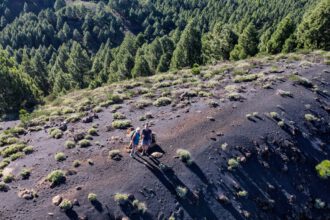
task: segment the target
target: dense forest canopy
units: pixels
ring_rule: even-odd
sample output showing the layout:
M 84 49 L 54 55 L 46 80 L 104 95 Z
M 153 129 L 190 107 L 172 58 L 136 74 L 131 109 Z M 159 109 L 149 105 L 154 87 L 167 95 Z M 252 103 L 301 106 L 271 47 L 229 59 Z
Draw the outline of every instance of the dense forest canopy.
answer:
M 68 0 L 2 0 L 0 4 L 0 26 L 1 62 L 0 73 L 1 83 L 11 81 L 2 90 L 0 96 L 0 114 L 30 107 L 37 103 L 45 96 L 57 96 L 70 90 L 89 87 L 94 88 L 106 83 L 134 77 L 146 76 L 194 65 L 211 63 L 218 60 L 243 59 L 261 53 L 273 54 L 283 52 L 289 52 L 299 49 L 330 49 L 330 0 L 183 0 L 96 0 L 92 1 Z

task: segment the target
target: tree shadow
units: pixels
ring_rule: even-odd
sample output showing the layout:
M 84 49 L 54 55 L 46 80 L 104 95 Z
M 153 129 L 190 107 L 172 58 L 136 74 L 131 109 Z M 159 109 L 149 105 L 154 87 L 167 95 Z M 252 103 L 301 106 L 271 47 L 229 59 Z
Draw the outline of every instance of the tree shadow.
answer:
M 193 162 L 185 167 L 189 168 L 195 175 L 196 173 L 196 176 L 198 176 L 202 182 L 208 185 L 210 184 L 207 178 L 204 173 L 198 165 L 194 162 Z
M 72 209 L 65 211 L 66 216 L 71 220 L 78 220 L 79 218 L 77 213 Z
M 97 199 L 96 201 L 92 201 L 91 203 L 98 212 L 103 212 L 103 206 Z
M 159 168 L 143 158 L 135 158 L 135 160 L 144 165 L 150 170 L 167 189 L 171 194 L 175 195 L 177 200 L 186 212 L 187 212 L 191 219 L 214 219 L 214 220 L 218 219 L 210 208 L 208 204 L 204 199 L 204 195 L 197 195 L 190 190 L 177 176 L 173 170 L 173 169 L 167 166 L 166 165 L 167 169 L 163 170 Z M 179 186 L 187 189 L 187 193 L 182 197 L 178 196 L 177 191 L 176 191 Z

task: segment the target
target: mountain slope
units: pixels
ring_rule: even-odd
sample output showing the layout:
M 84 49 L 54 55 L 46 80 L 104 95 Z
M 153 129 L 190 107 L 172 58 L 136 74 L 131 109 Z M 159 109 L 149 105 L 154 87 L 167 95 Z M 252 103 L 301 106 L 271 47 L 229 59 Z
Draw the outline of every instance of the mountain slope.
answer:
M 129 81 L 92 90 L 76 91 L 51 102 L 34 113 L 35 119 L 27 123 L 25 135 L 13 122 L 2 122 L 2 128 L 15 127 L 1 133 L 1 155 L 14 154 L 4 150 L 9 148 L 7 135 L 12 134 L 33 147 L 34 152 L 11 162 L 2 172 L 6 176 L 11 172 L 15 177 L 15 181 L 6 184 L 9 192 L 1 192 L 0 216 L 7 219 L 43 219 L 48 218 L 71 219 L 120 219 L 125 216 L 135 219 L 167 219 L 171 216 L 180 219 L 329 219 L 329 179 L 320 179 L 314 167 L 323 160 L 329 159 L 329 74 L 330 70 L 326 60 L 329 54 L 322 51 L 306 54 L 290 54 L 233 62 L 224 62 L 213 65 Z M 134 127 L 141 126 L 147 119 L 156 135 L 157 144 L 149 152 L 164 152 L 163 158 L 140 157 L 130 158 L 127 152 L 128 138 L 125 130 L 115 129 L 113 122 L 126 117 Z M 56 168 L 66 172 L 66 182 L 52 188 L 45 177 Z M 71 211 L 63 212 L 50 201 L 57 194 L 76 203 Z M 82 149 L 77 142 L 75 148 L 65 148 L 65 141 L 77 138 L 79 133 L 84 133 L 86 138 L 91 138 L 91 146 Z M 114 199 L 115 193 L 128 193 L 140 201 L 140 212 L 129 202 L 117 204 Z M 180 148 L 189 150 L 193 163 L 186 164 L 178 159 L 176 152 Z M 31 201 L 18 197 L 18 191 L 35 190 L 38 195 Z M 66 130 L 59 139 L 52 138 L 49 134 L 53 127 Z M 28 180 L 21 180 L 19 173 L 24 167 L 32 170 Z M 91 204 L 87 198 L 89 193 L 96 193 L 98 202 Z M 56 161 L 54 157 L 57 152 L 64 152 L 66 160 Z M 121 157 L 108 157 L 113 150 L 119 150 Z M 81 160 L 80 167 L 72 167 L 73 160 Z M 145 202 L 147 209 L 145 213 L 141 213 L 141 202 Z M 97 135 L 89 130 L 93 127 L 97 128 Z M 67 128 L 62 124 L 67 121 Z M 87 137 L 87 132 L 94 136 Z

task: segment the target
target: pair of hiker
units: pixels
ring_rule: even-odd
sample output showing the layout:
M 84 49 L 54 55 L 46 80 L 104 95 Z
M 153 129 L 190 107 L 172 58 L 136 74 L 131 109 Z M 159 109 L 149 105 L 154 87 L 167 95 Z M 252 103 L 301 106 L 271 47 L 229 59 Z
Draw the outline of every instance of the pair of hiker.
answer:
M 138 126 L 135 130 L 131 131 L 130 138 L 131 138 L 130 143 L 130 145 L 132 148 L 130 155 L 132 157 L 134 157 L 135 154 L 140 142 L 140 140 L 142 140 L 141 147 L 142 147 L 142 151 L 141 156 L 142 156 L 146 155 L 148 150 L 151 145 L 152 141 L 152 132 L 150 128 L 149 127 L 148 123 L 146 123 L 141 133 L 141 130 Z

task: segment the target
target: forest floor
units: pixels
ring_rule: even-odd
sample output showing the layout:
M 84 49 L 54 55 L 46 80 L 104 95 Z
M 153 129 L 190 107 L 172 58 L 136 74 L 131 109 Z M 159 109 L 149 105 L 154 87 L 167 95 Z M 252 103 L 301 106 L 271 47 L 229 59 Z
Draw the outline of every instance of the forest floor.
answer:
M 233 71 L 218 78 L 210 79 L 220 83 L 210 89 L 212 97 L 200 97 L 190 93 L 196 87 L 186 87 L 184 91 L 169 105 L 158 107 L 150 104 L 142 109 L 131 107 L 141 99 L 134 96 L 120 104 L 120 108 L 103 107 L 96 113 L 86 112 L 93 115 L 89 123 L 83 123 L 88 116 L 76 122 L 69 122 L 62 137 L 55 139 L 48 134 L 52 127 L 59 127 L 63 121 L 62 117 L 46 122 L 40 131 L 29 131 L 17 136 L 19 140 L 33 147 L 34 152 L 11 162 L 2 171 L 3 177 L 9 174 L 14 174 L 14 180 L 6 185 L 8 189 L 0 193 L 0 219 L 122 219 L 126 216 L 130 219 L 170 219 L 197 219 L 330 219 L 330 193 L 329 180 L 322 180 L 316 173 L 315 166 L 324 159 L 329 159 L 330 147 L 330 66 L 325 64 L 322 55 L 313 53 L 301 55 L 301 59 L 292 59 L 285 57 L 260 61 L 256 59 L 233 64 L 247 71 L 243 74 Z M 128 152 L 128 139 L 126 130 L 110 128 L 114 115 L 114 111 L 122 113 L 134 127 L 143 127 L 141 116 L 146 114 L 152 130 L 156 135 L 156 143 L 148 153 L 158 152 L 163 154 L 161 158 L 155 158 L 151 156 L 138 156 L 131 158 Z M 93 126 L 98 132 L 91 136 L 91 146 L 84 148 L 76 147 L 71 149 L 65 148 L 65 142 L 74 138 L 83 131 L 87 132 Z M 52 188 L 46 178 L 50 172 L 58 169 L 66 172 L 66 182 Z M 73 209 L 65 212 L 52 203 L 52 198 L 58 196 L 74 203 Z M 179 148 L 190 151 L 191 163 L 185 163 L 176 156 Z M 118 204 L 113 198 L 118 193 L 130 195 L 127 200 Z M 22 168 L 28 168 L 32 171 L 30 177 L 24 181 L 20 176 Z M 6 130 L 20 122 L 0 122 L 1 127 Z M 62 151 L 66 157 L 64 161 L 56 161 L 53 155 Z M 166 87 L 173 95 L 181 85 L 172 84 Z M 239 76 L 250 76 L 262 72 L 257 78 L 240 81 Z M 87 198 L 89 193 L 95 193 L 98 201 L 91 203 Z M 119 155 L 112 159 L 108 155 L 113 150 L 120 150 Z M 326 203 L 324 207 L 316 208 L 315 203 L 317 199 Z M 228 64 L 220 63 L 210 67 L 214 70 Z M 76 159 L 82 162 L 78 168 L 72 165 Z M 22 192 L 33 198 L 23 199 Z M 133 202 L 133 198 L 139 200 L 141 206 Z M 200 81 L 205 84 L 210 83 L 209 79 Z M 143 202 L 147 208 L 143 213 Z M 73 97 L 77 94 L 70 94 L 66 97 Z M 202 75 L 206 71 L 202 67 Z M 163 83 L 172 79 L 164 79 Z

